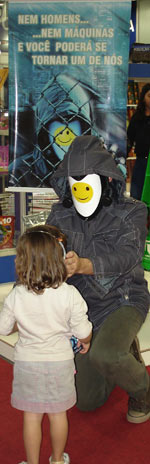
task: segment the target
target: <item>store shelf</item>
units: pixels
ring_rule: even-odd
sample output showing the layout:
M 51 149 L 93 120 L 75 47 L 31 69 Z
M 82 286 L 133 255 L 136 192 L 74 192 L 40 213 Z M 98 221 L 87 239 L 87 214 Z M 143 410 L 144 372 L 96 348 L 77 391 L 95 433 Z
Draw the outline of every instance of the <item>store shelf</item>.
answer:
M 131 79 L 150 79 L 150 64 L 146 63 L 129 63 L 129 67 L 128 78 Z
M 9 130 L 8 129 L 4 130 L 6 129 L 2 130 L 1 128 L 0 132 L 0 136 L 8 136 L 9 134 Z
M 15 266 L 15 255 L 16 257 L 15 249 L 3 249 L 5 250 L 0 250 L 0 284 L 4 283 L 8 282 L 7 283 L 16 281 Z
M 1 336 L 0 339 L 0 356 L 1 356 L 7 359 L 12 362 L 14 361 L 14 347 L 18 339 L 18 332 L 16 332 L 8 336 Z
M 127 108 L 129 107 L 133 108 L 131 107 L 135 107 L 136 109 L 137 105 L 138 104 L 127 104 Z
M 0 257 L 5 256 L 15 255 L 16 253 L 16 249 L 14 248 L 8 248 L 4 249 L 0 249 Z

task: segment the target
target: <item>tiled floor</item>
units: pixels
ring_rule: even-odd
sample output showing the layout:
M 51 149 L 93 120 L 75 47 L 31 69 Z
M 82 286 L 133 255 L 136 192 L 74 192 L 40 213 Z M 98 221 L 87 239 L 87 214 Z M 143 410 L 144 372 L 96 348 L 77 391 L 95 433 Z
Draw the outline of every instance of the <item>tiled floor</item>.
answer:
M 149 312 L 145 322 L 142 327 L 138 335 L 139 339 L 141 352 L 146 365 L 150 365 L 150 312 Z M 0 339 L 0 355 L 5 357 L 11 361 L 13 361 L 13 358 L 14 346 L 18 338 L 18 334 L 14 332 L 14 334 L 7 336 L 1 336 Z M 1 284 L 0 287 L 0 310 L 2 307 L 3 301 L 5 297 L 9 292 L 13 286 L 13 282 L 8 284 Z M 150 272 L 145 272 L 145 277 L 148 282 L 149 290 L 150 288 Z

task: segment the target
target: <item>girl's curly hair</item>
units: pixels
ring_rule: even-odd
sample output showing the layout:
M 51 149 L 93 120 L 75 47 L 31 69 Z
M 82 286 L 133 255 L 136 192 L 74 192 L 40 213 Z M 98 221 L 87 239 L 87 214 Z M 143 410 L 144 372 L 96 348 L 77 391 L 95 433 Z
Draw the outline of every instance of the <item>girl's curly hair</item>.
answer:
M 38 294 L 43 293 L 44 289 L 51 287 L 56 288 L 62 284 L 66 280 L 67 274 L 64 258 L 63 246 L 60 245 L 60 241 L 65 247 L 66 243 L 66 236 L 56 227 L 49 225 L 40 225 L 27 229 L 25 233 L 19 238 L 16 249 L 16 261 L 15 259 L 16 270 L 18 277 L 18 283 L 25 285 L 28 289 L 33 291 Z

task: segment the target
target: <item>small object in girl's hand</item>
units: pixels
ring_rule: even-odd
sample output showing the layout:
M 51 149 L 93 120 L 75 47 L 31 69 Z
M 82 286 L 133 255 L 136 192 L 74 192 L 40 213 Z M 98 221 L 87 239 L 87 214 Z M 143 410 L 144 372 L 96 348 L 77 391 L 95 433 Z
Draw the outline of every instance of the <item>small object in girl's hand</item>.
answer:
M 82 344 L 79 346 L 77 346 L 78 340 L 79 339 L 74 336 L 72 336 L 70 340 L 72 345 L 72 350 L 73 348 L 74 353 L 78 353 L 83 347 Z

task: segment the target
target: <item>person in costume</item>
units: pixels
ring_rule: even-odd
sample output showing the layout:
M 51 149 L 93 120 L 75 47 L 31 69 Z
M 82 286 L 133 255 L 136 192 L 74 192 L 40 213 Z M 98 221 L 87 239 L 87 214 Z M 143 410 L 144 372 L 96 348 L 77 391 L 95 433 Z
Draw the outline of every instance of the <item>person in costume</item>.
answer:
M 77 353 L 76 358 L 77 374 L 76 379 L 77 395 L 78 399 L 77 406 L 84 411 L 94 410 L 104 404 L 113 388 L 117 385 L 124 389 L 129 395 L 127 418 L 128 422 L 139 423 L 147 421 L 150 417 L 150 387 L 149 376 L 145 366 L 141 359 L 138 343 L 136 336 L 148 313 L 150 300 L 147 283 L 144 277 L 144 271 L 141 265 L 147 231 L 146 225 L 147 219 L 147 208 L 144 203 L 125 196 L 125 180 L 112 155 L 102 145 L 98 137 L 89 135 L 85 136 L 77 136 L 51 179 L 52 186 L 59 197 L 60 201 L 54 204 L 46 223 L 58 226 L 67 237 L 67 253 L 65 261 L 68 274 L 68 283 L 75 285 L 88 304 L 88 316 L 94 327 L 94 331 L 90 351 L 82 359 Z

